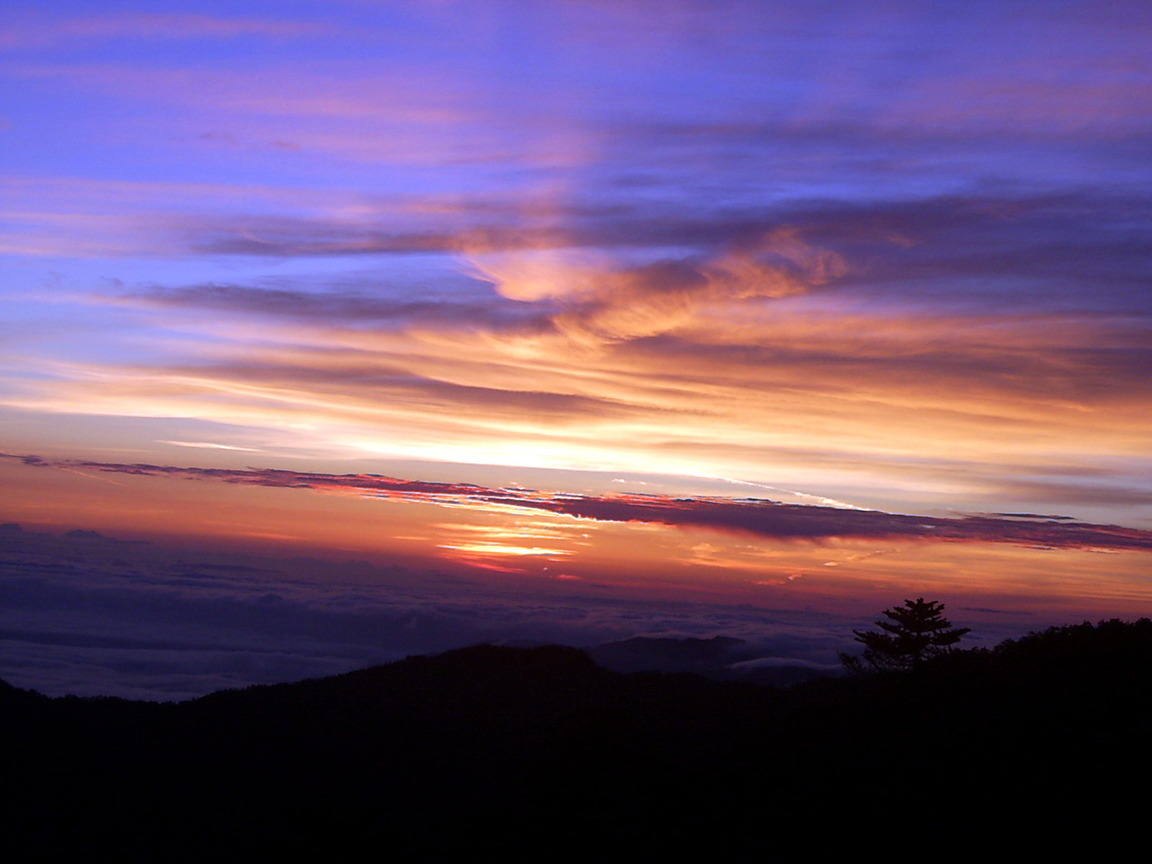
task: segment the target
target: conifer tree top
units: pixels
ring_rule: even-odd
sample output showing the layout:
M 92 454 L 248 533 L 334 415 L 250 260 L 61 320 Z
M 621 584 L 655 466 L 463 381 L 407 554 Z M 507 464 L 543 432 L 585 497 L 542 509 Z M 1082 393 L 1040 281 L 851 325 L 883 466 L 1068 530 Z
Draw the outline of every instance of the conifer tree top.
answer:
M 970 632 L 970 628 L 953 628 L 951 622 L 943 616 L 944 604 L 937 601 L 927 601 L 922 597 L 915 600 L 905 600 L 903 605 L 884 610 L 882 614 L 888 619 L 875 621 L 879 631 L 854 631 L 855 639 L 866 647 L 861 658 L 841 654 L 842 663 L 851 671 L 904 671 L 918 668 L 927 659 L 948 652 L 965 635 Z

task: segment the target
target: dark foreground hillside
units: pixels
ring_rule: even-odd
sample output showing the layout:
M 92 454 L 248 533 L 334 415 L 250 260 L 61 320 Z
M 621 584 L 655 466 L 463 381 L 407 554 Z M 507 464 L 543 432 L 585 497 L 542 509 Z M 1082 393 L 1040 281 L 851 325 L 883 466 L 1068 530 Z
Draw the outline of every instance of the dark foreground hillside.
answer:
M 42 696 L 0 685 L 4 847 L 18 860 L 455 860 L 472 855 L 532 860 L 579 855 L 599 861 L 694 856 L 748 860 L 805 852 L 856 850 L 878 841 L 888 847 L 1037 849 L 1086 838 L 1100 851 L 1139 828 L 1144 816 L 1152 731 L 1152 621 L 1059 628 L 987 651 L 962 652 L 939 659 L 915 674 L 817 681 L 784 691 L 682 675 L 609 673 L 576 649 L 477 647 L 313 681 L 224 692 L 176 705 Z

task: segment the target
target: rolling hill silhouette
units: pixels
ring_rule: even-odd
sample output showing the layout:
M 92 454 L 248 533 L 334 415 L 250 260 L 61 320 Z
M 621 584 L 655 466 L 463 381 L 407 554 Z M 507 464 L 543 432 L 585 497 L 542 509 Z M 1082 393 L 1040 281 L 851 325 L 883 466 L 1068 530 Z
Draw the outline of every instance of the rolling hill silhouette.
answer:
M 321 679 L 221 692 L 179 704 L 48 697 L 2 685 L 5 845 L 21 860 L 61 860 L 111 856 L 117 860 L 365 860 L 444 860 L 444 856 L 487 854 L 527 860 L 564 851 L 610 860 L 691 853 L 722 857 L 857 849 L 899 826 L 904 839 L 948 837 L 953 845 L 1041 841 L 1071 832 L 1120 834 L 1135 827 L 1123 819 L 1143 796 L 1131 780 L 1147 775 L 1152 697 L 1152 621 L 1059 627 L 987 650 L 957 652 L 927 664 L 921 673 L 813 681 L 785 690 L 686 675 L 607 671 L 577 649 L 474 647 Z M 1053 813 L 1075 813 L 1075 820 L 1053 820 Z

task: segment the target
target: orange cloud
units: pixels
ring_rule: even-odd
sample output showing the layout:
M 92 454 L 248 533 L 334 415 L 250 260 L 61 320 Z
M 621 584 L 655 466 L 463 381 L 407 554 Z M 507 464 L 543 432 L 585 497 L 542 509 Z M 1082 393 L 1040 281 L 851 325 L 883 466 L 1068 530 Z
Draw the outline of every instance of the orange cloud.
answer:
M 621 267 L 604 260 L 604 256 L 551 246 L 535 249 L 485 251 L 465 244 L 465 253 L 482 278 L 492 282 L 502 296 L 522 302 L 556 301 L 561 310 L 552 318 L 558 331 L 580 344 L 650 337 L 696 324 L 705 311 L 717 305 L 750 300 L 777 299 L 803 293 L 846 274 L 844 260 L 833 252 L 815 249 L 802 241 L 795 230 L 778 229 L 751 243 L 744 243 L 702 260 L 664 260 L 641 266 Z

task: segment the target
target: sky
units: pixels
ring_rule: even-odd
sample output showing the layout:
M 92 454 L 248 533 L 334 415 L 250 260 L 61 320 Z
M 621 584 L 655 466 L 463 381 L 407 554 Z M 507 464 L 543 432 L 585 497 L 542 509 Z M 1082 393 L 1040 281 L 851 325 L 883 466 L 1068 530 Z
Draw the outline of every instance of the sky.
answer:
M 471 0 L 283 2 L 11 2 L 0 14 L 0 521 L 23 526 L 0 535 L 5 678 L 44 689 L 182 695 L 491 638 L 557 638 L 577 645 L 633 635 L 761 635 L 778 655 L 834 664 L 837 637 L 907 597 L 930 596 L 985 641 L 1064 621 L 1152 614 L 1152 7 L 1142 0 L 1017 2 L 790 0 Z M 428 611 L 445 603 L 485 610 L 486 627 L 444 624 L 435 640 L 400 639 L 396 616 L 380 619 L 376 653 L 339 652 L 341 618 L 327 619 L 328 646 L 307 661 L 245 672 L 205 662 L 178 681 L 156 621 L 206 657 L 204 598 L 248 609 L 258 572 L 305 592 L 312 611 L 352 600 Z M 193 557 L 241 569 L 207 587 L 169 580 L 171 568 Z M 824 660 L 776 635 L 823 627 Z M 316 562 L 365 567 L 350 595 Z M 241 617 L 213 646 L 248 644 L 257 619 Z M 113 562 L 152 543 L 130 586 Z M 91 639 L 136 633 L 112 660 Z M 515 610 L 549 597 L 528 631 Z M 144 599 L 154 594 L 187 614 L 167 619 Z M 289 633 L 274 650 L 304 658 Z

